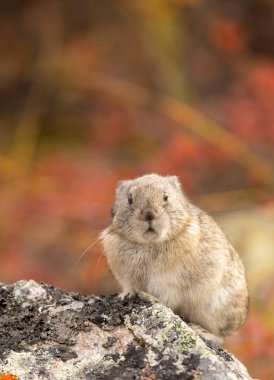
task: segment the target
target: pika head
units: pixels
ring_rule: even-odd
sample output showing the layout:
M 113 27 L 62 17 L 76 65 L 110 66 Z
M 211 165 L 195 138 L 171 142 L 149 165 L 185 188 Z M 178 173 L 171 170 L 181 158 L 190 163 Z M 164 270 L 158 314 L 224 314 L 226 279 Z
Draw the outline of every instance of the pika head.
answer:
M 145 244 L 161 242 L 171 238 L 177 234 L 182 228 L 184 219 L 187 215 L 186 210 L 188 203 L 182 192 L 180 184 L 176 176 L 169 176 L 165 177 L 154 174 L 151 174 L 131 180 L 119 181 L 116 191 L 116 197 L 112 213 L 113 220 L 112 227 L 118 233 L 128 240 Z

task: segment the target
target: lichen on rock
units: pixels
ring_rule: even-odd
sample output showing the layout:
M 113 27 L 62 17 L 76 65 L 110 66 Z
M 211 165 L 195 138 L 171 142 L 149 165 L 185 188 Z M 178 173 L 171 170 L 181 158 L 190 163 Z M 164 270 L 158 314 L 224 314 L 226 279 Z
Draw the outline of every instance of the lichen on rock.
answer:
M 232 356 L 220 348 L 202 340 L 190 327 L 169 309 L 144 295 L 138 297 L 121 299 L 116 296 L 87 296 L 58 289 L 52 286 L 31 281 L 20 281 L 12 285 L 0 285 L 0 375 L 8 374 L 16 376 L 19 380 L 46 379 L 64 380 L 69 379 L 89 380 L 126 379 L 153 379 L 158 380 L 189 379 L 250 379 L 245 367 Z

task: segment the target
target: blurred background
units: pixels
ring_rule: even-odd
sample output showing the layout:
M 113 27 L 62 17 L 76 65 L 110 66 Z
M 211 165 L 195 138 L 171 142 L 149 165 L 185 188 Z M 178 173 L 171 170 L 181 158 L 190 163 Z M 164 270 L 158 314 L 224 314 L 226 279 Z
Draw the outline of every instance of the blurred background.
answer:
M 274 3 L 268 0 L 230 1 L 204 0 L 118 0 L 1 0 L 0 8 L 0 281 L 9 283 L 21 279 L 33 279 L 84 293 L 107 294 L 120 291 L 106 265 L 101 246 L 97 241 L 98 235 L 110 222 L 110 212 L 117 180 L 153 172 L 178 175 L 188 196 L 218 221 L 242 257 L 247 268 L 251 298 L 251 306 L 248 321 L 238 334 L 229 339 L 226 345 L 247 367 L 253 377 L 274 380 L 274 246 L 274 202 L 273 179 L 274 149 Z M 89 245 L 90 249 L 79 259 Z

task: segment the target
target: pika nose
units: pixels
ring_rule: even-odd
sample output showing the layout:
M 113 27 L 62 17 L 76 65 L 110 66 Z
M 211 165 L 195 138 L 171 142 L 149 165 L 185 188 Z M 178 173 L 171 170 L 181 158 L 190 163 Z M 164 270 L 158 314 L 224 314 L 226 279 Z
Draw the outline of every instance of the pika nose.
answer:
M 153 214 L 151 214 L 153 213 L 149 211 L 145 213 L 145 220 L 150 222 L 151 221 L 155 218 Z

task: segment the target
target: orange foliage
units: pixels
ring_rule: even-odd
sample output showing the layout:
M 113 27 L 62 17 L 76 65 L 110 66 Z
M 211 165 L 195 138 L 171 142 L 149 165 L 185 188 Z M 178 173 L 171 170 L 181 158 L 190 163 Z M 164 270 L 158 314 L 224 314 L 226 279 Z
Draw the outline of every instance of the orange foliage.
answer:
M 19 380 L 18 377 L 11 374 L 0 374 L 0 380 Z

